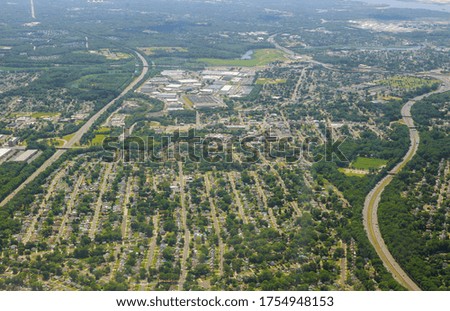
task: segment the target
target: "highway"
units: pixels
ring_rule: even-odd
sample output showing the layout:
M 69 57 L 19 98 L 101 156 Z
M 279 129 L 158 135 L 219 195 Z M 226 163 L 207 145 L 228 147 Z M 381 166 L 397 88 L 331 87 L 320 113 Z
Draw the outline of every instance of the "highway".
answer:
M 274 34 L 269 37 L 267 41 L 273 45 L 277 49 L 285 53 L 289 59 L 296 61 L 301 61 L 306 62 L 312 64 L 319 65 L 327 69 L 332 70 L 341 71 L 333 66 L 333 65 L 320 62 L 313 59 L 304 55 L 302 55 L 298 54 L 291 50 L 285 47 L 278 44 L 275 38 L 278 34 Z
M 378 207 L 382 193 L 386 187 L 392 180 L 397 173 L 401 171 L 406 164 L 413 158 L 417 151 L 419 146 L 420 140 L 419 132 L 415 129 L 413 120 L 411 114 L 411 108 L 415 103 L 432 94 L 443 92 L 450 90 L 450 79 L 447 77 L 439 77 L 444 83 L 438 90 L 424 95 L 419 96 L 409 101 L 402 107 L 401 112 L 403 120 L 409 129 L 410 139 L 410 148 L 402 160 L 392 169 L 388 175 L 381 180 L 367 196 L 365 202 L 363 212 L 363 217 L 364 227 L 370 241 L 386 268 L 393 276 L 396 281 L 409 290 L 420 291 L 420 287 L 412 280 L 393 257 L 383 240 L 380 230 L 378 220 Z
M 450 76 L 437 73 L 438 72 L 425 72 L 420 75 L 429 76 L 441 80 L 443 84 L 435 91 L 416 97 L 405 104 L 401 110 L 402 119 L 409 129 L 410 139 L 410 148 L 400 163 L 399 163 L 390 171 L 388 175 L 381 180 L 367 196 L 364 204 L 363 217 L 364 227 L 370 241 L 388 271 L 393 275 L 394 279 L 407 289 L 415 291 L 421 291 L 420 287 L 410 278 L 393 257 L 383 240 L 379 227 L 378 220 L 378 207 L 381 196 L 385 188 L 392 180 L 397 173 L 401 171 L 406 164 L 413 158 L 418 149 L 420 141 L 420 136 L 414 125 L 413 119 L 411 115 L 411 108 L 415 103 L 432 94 L 450 91 Z M 268 40 L 271 43 L 278 49 L 286 53 L 290 59 L 295 59 L 296 53 L 278 44 L 275 40 L 276 34 L 271 36 Z M 332 66 L 312 60 L 306 60 L 307 62 L 317 64 L 331 70 L 336 70 Z
M 32 18 L 35 19 L 36 19 L 35 12 L 34 0 L 30 0 L 31 12 Z
M 114 99 L 106 105 L 101 109 L 87 121 L 63 147 L 68 149 L 62 149 L 58 150 L 48 159 L 31 175 L 10 194 L 0 203 L 0 207 L 4 206 L 39 175 L 43 172 L 55 162 L 69 149 L 79 142 L 82 136 L 89 131 L 89 130 L 98 119 L 102 115 L 118 100 L 124 96 L 138 84 L 145 79 L 146 74 L 148 73 L 149 67 L 147 60 L 138 52 L 134 51 L 135 55 L 139 58 L 143 65 L 141 74 L 135 79 Z

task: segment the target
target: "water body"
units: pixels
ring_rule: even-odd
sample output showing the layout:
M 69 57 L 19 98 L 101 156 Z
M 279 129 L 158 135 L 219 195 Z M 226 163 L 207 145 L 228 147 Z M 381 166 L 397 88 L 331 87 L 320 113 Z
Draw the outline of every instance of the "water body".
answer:
M 241 58 L 241 60 L 251 60 L 254 53 L 254 51 L 252 50 L 250 50 L 246 52 Z
M 450 12 L 450 1 L 445 4 L 439 4 L 425 1 L 423 2 L 415 0 L 409 0 L 405 1 L 397 0 L 359 0 L 359 1 L 367 3 L 374 5 L 384 5 L 389 7 L 398 8 L 426 9 L 430 10 Z

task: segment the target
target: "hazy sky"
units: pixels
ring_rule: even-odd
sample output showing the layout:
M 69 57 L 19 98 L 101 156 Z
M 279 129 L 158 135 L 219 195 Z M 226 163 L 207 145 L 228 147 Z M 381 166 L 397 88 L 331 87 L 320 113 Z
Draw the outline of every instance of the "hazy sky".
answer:
M 365 2 L 373 4 L 387 4 L 394 7 L 407 8 L 417 8 L 437 10 L 442 11 L 442 10 L 450 12 L 450 0 L 357 0 L 360 1 Z

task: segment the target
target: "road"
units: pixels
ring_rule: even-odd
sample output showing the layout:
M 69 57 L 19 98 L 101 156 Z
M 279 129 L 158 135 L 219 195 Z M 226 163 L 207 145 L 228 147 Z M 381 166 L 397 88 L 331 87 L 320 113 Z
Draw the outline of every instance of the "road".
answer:
M 31 11 L 31 15 L 33 19 L 36 19 L 35 12 L 34 0 L 30 0 Z
M 179 176 L 180 192 L 181 216 L 182 226 L 182 230 L 184 230 L 184 243 L 183 250 L 181 258 L 181 270 L 180 277 L 178 285 L 178 290 L 182 291 L 187 275 L 187 269 L 186 265 L 189 254 L 190 237 L 190 233 L 189 229 L 187 225 L 187 216 L 186 203 L 185 184 L 183 170 L 183 164 L 180 160 L 178 163 Z
M 209 172 L 204 175 L 206 193 L 208 197 L 210 205 L 211 211 L 211 215 L 213 222 L 213 226 L 216 234 L 218 238 L 219 256 L 219 276 L 222 276 L 224 271 L 224 258 L 225 246 L 222 239 L 220 231 L 221 231 L 218 217 L 216 216 L 218 215 L 215 203 L 211 193 L 213 188 L 211 184 Z
M 126 187 L 126 191 L 124 199 L 122 206 L 123 206 L 123 213 L 121 229 L 122 237 L 122 244 L 124 244 L 126 240 L 127 240 L 131 237 L 128 236 L 130 232 L 128 231 L 130 219 L 129 218 L 129 211 L 128 206 L 130 202 L 130 197 L 131 197 L 134 180 L 133 177 L 128 177 L 128 179 Z
M 72 192 L 70 196 L 70 200 L 68 202 L 66 207 L 66 211 L 60 225 L 57 236 L 56 237 L 56 241 L 61 242 L 61 239 L 64 239 L 68 233 L 67 230 L 67 224 L 72 213 L 72 210 L 75 204 L 78 194 L 79 191 L 84 182 L 84 177 L 82 174 L 78 179 Z
M 121 98 L 125 95 L 131 90 L 138 84 L 144 80 L 149 68 L 147 60 L 138 52 L 134 51 L 136 55 L 141 61 L 143 65 L 141 74 L 135 79 L 114 99 L 106 105 L 101 109 L 84 124 L 75 134 L 70 140 L 65 143 L 63 147 L 68 149 L 72 147 L 79 142 L 81 138 L 105 112 Z M 9 195 L 0 203 L 0 207 L 4 206 L 39 175 L 43 172 L 61 157 L 67 150 L 66 149 L 58 150 L 47 160 L 30 176 L 21 184 Z
M 269 220 L 271 227 L 277 231 L 281 234 L 282 234 L 282 232 L 279 227 L 277 223 L 277 220 L 273 212 L 272 208 L 269 208 L 267 202 L 267 198 L 261 185 L 259 177 L 257 173 L 253 171 L 250 174 L 255 182 L 255 186 L 262 203 L 265 209 L 268 212 Z
M 98 223 L 103 203 L 103 196 L 109 183 L 109 175 L 111 174 L 112 168 L 112 163 L 107 163 L 103 173 L 102 180 L 100 186 L 94 214 L 89 232 L 89 236 L 93 241 L 94 239 L 98 229 Z M 122 238 L 125 239 L 125 237 Z
M 338 70 L 332 65 L 323 63 L 307 57 L 304 55 L 300 55 L 289 49 L 283 46 L 282 46 L 276 42 L 275 38 L 277 35 L 276 33 L 268 38 L 268 42 L 274 45 L 275 48 L 285 53 L 289 59 L 297 61 L 301 61 L 305 62 L 322 66 L 330 70 Z
M 409 290 L 420 291 L 420 287 L 412 280 L 393 257 L 383 240 L 378 223 L 378 208 L 382 192 L 385 188 L 393 179 L 395 174 L 401 171 L 406 164 L 414 157 L 418 149 L 420 141 L 420 137 L 418 132 L 414 126 L 414 122 L 411 116 L 411 107 L 418 101 L 432 94 L 443 92 L 450 90 L 450 78 L 442 79 L 444 83 L 438 90 L 424 95 L 419 96 L 407 102 L 401 109 L 401 114 L 404 122 L 409 128 L 410 140 L 411 142 L 409 150 L 400 163 L 395 166 L 386 177 L 383 178 L 367 196 L 365 202 L 363 212 L 363 220 L 365 229 L 369 239 L 384 265 L 393 276 L 397 282 Z
M 282 46 L 276 42 L 275 38 L 278 34 L 274 34 L 269 37 L 267 41 L 273 45 L 277 49 L 285 53 L 288 58 L 294 61 L 299 61 L 317 65 L 321 66 L 329 70 L 331 70 L 341 72 L 349 71 L 358 72 L 365 72 L 361 69 L 357 69 L 343 70 L 336 66 L 318 61 L 313 59 L 312 58 L 305 55 L 301 55 L 283 46 Z M 378 72 L 386 72 L 383 70 L 378 70 Z
M 234 172 L 229 172 L 228 175 L 229 179 L 232 189 L 234 195 L 234 199 L 237 206 L 239 215 L 242 220 L 244 224 L 248 224 L 248 222 L 243 205 L 236 187 L 235 178 Z
M 32 221 L 28 227 L 25 235 L 22 240 L 22 244 L 27 244 L 31 239 L 33 235 L 35 232 L 35 227 L 38 222 L 41 218 L 44 212 L 48 202 L 54 191 L 62 178 L 66 173 L 66 169 L 62 168 L 53 178 L 40 205 L 38 212 L 33 218 Z

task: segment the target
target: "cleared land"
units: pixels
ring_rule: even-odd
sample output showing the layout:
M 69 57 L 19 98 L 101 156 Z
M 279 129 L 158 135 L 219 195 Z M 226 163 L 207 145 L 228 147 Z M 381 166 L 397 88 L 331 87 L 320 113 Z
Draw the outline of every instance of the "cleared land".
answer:
M 119 60 L 131 58 L 131 55 L 126 53 L 119 52 L 115 52 L 108 49 L 100 49 L 102 50 L 94 51 L 89 51 L 89 53 L 103 56 L 109 60 Z
M 181 47 L 140 47 L 139 50 L 141 50 L 144 54 L 149 55 L 153 55 L 156 53 L 162 52 L 169 53 L 173 53 L 180 52 L 184 53 L 188 52 L 188 49 Z
M 359 170 L 344 168 L 339 168 L 338 170 L 343 173 L 347 176 L 358 177 L 363 177 L 369 173 L 368 171 L 364 170 Z

